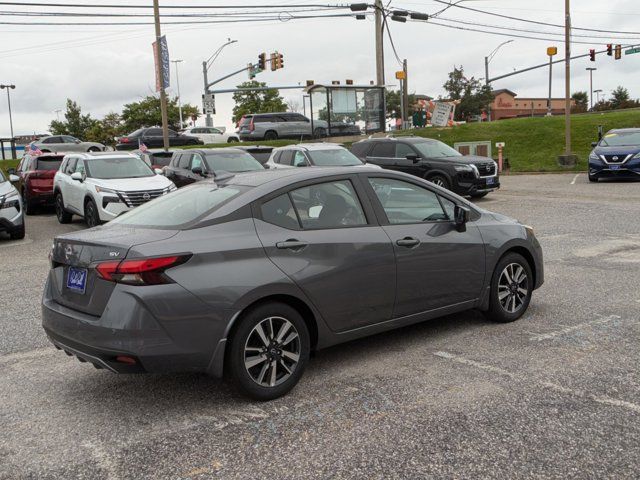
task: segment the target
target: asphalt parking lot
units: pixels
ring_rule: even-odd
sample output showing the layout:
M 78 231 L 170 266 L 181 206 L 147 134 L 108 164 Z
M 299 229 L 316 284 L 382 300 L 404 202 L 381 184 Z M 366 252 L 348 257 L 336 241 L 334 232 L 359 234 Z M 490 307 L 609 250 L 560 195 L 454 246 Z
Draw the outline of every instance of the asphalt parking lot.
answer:
M 489 324 L 478 311 L 459 314 L 321 351 L 313 358 L 298 387 L 286 397 L 267 403 L 255 403 L 238 396 L 226 385 L 202 375 L 118 376 L 81 363 L 50 347 L 40 326 L 39 300 L 48 268 L 46 259 L 53 235 L 85 226 L 78 220 L 70 225 L 59 225 L 52 211 L 28 218 L 25 241 L 0 240 L 0 479 L 33 478 L 132 479 L 277 478 L 639 478 L 640 469 L 640 182 L 588 182 L 585 174 L 504 176 L 502 189 L 477 203 L 482 207 L 514 217 L 534 227 L 545 252 L 546 284 L 534 294 L 528 313 L 515 324 Z

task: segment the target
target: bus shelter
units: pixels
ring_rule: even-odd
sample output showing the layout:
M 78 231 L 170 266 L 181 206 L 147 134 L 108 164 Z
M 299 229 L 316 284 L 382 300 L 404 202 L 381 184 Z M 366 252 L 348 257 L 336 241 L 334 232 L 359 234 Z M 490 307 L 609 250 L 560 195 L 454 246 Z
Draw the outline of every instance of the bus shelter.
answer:
M 369 134 L 385 131 L 385 118 L 386 112 L 384 87 L 368 85 L 363 86 L 351 85 L 312 85 L 306 88 L 309 99 L 312 127 L 315 136 L 343 136 Z

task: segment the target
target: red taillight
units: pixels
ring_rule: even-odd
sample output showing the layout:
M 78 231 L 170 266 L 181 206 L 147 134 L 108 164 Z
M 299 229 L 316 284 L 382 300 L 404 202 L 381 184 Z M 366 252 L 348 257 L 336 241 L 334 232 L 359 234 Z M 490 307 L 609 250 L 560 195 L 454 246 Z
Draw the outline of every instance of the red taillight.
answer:
M 128 137 L 122 137 L 120 140 L 121 143 L 129 143 L 129 141 L 130 141 Z
M 95 267 L 97 272 L 100 277 L 108 281 L 133 285 L 155 285 L 172 283 L 171 279 L 167 277 L 164 273 L 167 269 L 181 264 L 187 261 L 191 255 L 176 255 L 174 256 L 125 260 L 119 262 L 115 261 L 102 262 Z

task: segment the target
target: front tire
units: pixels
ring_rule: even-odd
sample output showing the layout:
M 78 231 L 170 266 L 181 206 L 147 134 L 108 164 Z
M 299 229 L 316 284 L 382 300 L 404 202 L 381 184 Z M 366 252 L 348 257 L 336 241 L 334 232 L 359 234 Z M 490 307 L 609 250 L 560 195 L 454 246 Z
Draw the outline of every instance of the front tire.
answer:
M 524 257 L 519 254 L 511 252 L 501 258 L 494 269 L 491 284 L 489 309 L 487 313 L 488 317 L 495 322 L 506 323 L 514 321 L 521 317 L 526 311 L 530 302 L 534 285 L 531 267 Z
M 437 174 L 439 175 L 434 175 L 428 178 L 428 180 L 432 183 L 445 189 L 450 190 L 450 183 L 447 178 L 442 175 Z
M 306 323 L 298 312 L 287 304 L 276 302 L 270 302 L 250 310 L 240 319 L 240 323 L 231 340 L 228 359 L 229 372 L 240 392 L 254 399 L 263 401 L 275 399 L 286 394 L 298 383 L 308 362 L 310 349 L 310 338 Z
M 60 224 L 69 224 L 72 220 L 72 214 L 67 212 L 64 207 L 64 204 L 62 195 L 59 191 L 55 196 L 55 209 L 57 218 Z
M 23 221 L 23 224 L 18 228 L 10 232 L 10 238 L 13 240 L 19 240 L 24 239 L 25 235 L 25 224 Z
M 28 196 L 27 191 L 25 188 L 22 192 L 22 201 L 25 214 L 30 216 L 31 214 L 32 216 L 35 212 L 35 206 L 30 200 Z
M 91 228 L 98 226 L 100 222 L 99 214 L 95 203 L 92 199 L 88 199 L 85 203 L 84 211 L 84 215 L 85 221 L 88 227 Z

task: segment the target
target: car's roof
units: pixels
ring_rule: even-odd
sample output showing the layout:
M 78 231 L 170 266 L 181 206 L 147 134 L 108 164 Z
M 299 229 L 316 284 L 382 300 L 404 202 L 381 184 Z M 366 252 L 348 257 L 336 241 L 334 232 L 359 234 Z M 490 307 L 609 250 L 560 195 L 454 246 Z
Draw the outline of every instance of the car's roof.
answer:
M 100 152 L 79 152 L 67 153 L 68 156 L 80 157 L 86 160 L 89 160 L 97 158 L 131 158 L 140 159 L 137 155 L 129 152 L 113 151 L 102 151 Z
M 429 138 L 414 136 L 390 136 L 386 137 L 372 138 L 361 140 L 361 142 L 378 142 L 391 141 L 413 143 L 423 143 L 436 142 L 439 140 Z
M 183 152 L 195 152 L 200 153 L 206 156 L 207 155 L 223 153 L 244 153 L 242 154 L 248 153 L 239 148 L 225 147 L 220 148 L 207 148 L 191 149 L 181 150 Z M 176 149 L 176 152 L 181 151 Z
M 339 175 L 346 175 L 354 173 L 362 173 L 368 170 L 376 173 L 380 173 L 380 169 L 371 167 L 355 166 L 356 167 L 343 166 L 338 167 L 306 168 L 276 169 L 262 170 L 240 173 L 234 175 L 224 180 L 225 184 L 231 184 L 255 187 L 274 182 L 274 188 L 279 188 L 295 182 Z
M 242 145 L 233 147 L 232 148 L 241 150 L 246 151 L 263 151 L 261 150 L 268 151 L 266 150 L 271 151 L 275 148 L 273 146 L 253 145 Z
M 315 143 L 305 143 L 289 145 L 277 148 L 278 150 L 282 150 L 286 149 L 297 148 L 309 151 L 313 151 L 333 149 L 343 149 L 345 148 L 341 145 L 333 143 L 324 143 L 319 142 Z
M 608 131 L 607 133 L 638 133 L 640 132 L 640 128 L 621 128 L 619 129 L 613 129 Z

